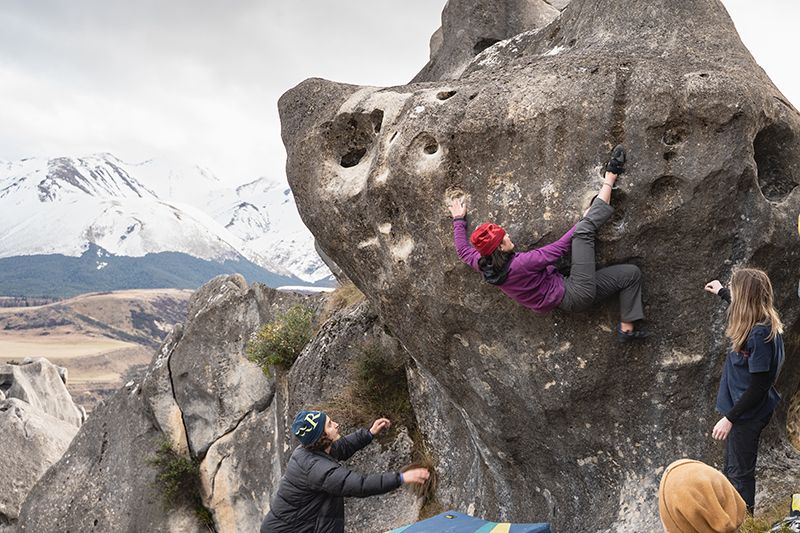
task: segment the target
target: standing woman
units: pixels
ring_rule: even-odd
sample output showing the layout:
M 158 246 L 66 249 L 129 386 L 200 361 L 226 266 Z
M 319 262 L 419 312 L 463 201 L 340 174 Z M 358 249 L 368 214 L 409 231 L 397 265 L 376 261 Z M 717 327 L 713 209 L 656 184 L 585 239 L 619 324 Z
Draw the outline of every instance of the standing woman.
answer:
M 759 269 L 743 268 L 733 272 L 730 289 L 724 288 L 717 279 L 704 286 L 706 291 L 716 294 L 729 303 L 726 335 L 732 345 L 726 359 L 717 395 L 716 410 L 724 416 L 713 428 L 712 437 L 717 440 L 727 439 L 724 473 L 742 497 L 749 512 L 753 513 L 755 493 L 755 471 L 760 434 L 769 421 L 780 397 L 774 386 L 784 361 L 783 326 L 773 302 L 773 289 L 767 274 Z

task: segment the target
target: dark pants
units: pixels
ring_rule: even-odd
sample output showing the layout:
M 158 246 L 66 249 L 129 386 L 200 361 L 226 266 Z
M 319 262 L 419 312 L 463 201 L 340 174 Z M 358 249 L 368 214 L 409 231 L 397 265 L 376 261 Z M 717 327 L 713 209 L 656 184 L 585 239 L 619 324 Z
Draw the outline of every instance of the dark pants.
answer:
M 571 242 L 572 254 L 570 274 L 565 280 L 565 293 L 559 308 L 568 311 L 581 311 L 614 294 L 619 293 L 621 320 L 625 322 L 633 322 L 644 318 L 641 296 L 641 272 L 637 266 L 628 264 L 614 265 L 596 271 L 595 256 L 595 233 L 610 217 L 614 209 L 600 199 L 596 197 L 587 214 L 577 225 Z
M 735 422 L 727 438 L 724 473 L 728 479 L 738 492 L 746 504 L 748 512 L 753 513 L 755 494 L 755 472 L 760 434 L 771 418 L 771 414 L 763 418 Z

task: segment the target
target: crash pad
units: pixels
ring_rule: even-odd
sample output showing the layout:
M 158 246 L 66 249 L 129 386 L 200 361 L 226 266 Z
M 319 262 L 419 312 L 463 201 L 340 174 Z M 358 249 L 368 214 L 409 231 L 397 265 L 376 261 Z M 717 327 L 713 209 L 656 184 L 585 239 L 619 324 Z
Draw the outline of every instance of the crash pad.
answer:
M 387 533 L 550 533 L 549 523 L 537 523 L 519 524 L 491 522 L 453 511 L 447 511 L 431 518 L 406 526 L 395 529 Z

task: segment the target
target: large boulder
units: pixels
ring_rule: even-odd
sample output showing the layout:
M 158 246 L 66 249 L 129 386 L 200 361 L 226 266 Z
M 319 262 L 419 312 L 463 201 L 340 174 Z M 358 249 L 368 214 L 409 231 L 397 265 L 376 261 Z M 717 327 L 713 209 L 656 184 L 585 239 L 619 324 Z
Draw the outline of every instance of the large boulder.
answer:
M 195 293 L 190 303 L 187 323 L 175 328 L 153 359 L 141 383 L 131 381 L 106 404 L 96 411 L 78 434 L 63 459 L 54 466 L 29 495 L 20 517 L 19 526 L 22 531 L 50 531 L 64 529 L 79 531 L 198 531 L 202 528 L 193 510 L 184 504 L 166 509 L 154 481 L 158 472 L 152 462 L 164 440 L 199 464 L 202 472 L 210 469 L 204 458 L 212 446 L 236 439 L 235 430 L 244 427 L 269 405 L 273 395 L 274 382 L 244 356 L 247 341 L 260 325 L 297 303 L 312 302 L 310 298 L 267 288 L 257 284 L 250 288 L 240 275 L 216 277 Z M 242 482 L 240 500 L 249 498 L 249 484 Z M 263 446 L 249 441 L 241 444 L 245 448 Z M 209 459 L 220 462 L 219 455 L 215 453 Z M 201 474 L 196 480 L 199 488 L 203 478 Z
M 66 369 L 52 364 L 46 358 L 27 359 L 21 364 L 0 364 L 0 391 L 4 391 L 6 398 L 16 398 L 44 412 L 53 417 L 78 427 L 84 422 L 86 415 L 82 408 L 74 403 L 70 394 L 66 387 Z
M 0 530 L 6 525 L 13 523 L 17 520 L 21 505 L 31 489 L 48 468 L 59 460 L 66 450 L 78 430 L 77 426 L 56 418 L 29 404 L 16 398 L 4 399 L 0 396 L 0 431 L 3 435 L 0 439 Z
M 800 205 L 800 116 L 753 61 L 719 0 L 594 1 L 573 0 L 550 25 L 492 45 L 476 57 L 458 79 L 383 89 L 309 79 L 285 94 L 279 102 L 290 183 L 302 217 L 323 250 L 370 299 L 384 322 L 410 353 L 425 380 L 413 385 L 421 428 L 429 414 L 443 424 L 427 426 L 439 448 L 439 462 L 452 466 L 440 478 L 440 501 L 492 517 L 525 521 L 551 520 L 558 530 L 650 531 L 658 528 L 653 508 L 659 475 L 673 459 L 689 456 L 720 465 L 721 449 L 708 435 L 716 420 L 714 399 L 725 349 L 723 306 L 701 289 L 710 278 L 726 280 L 737 265 L 756 265 L 770 272 L 790 340 L 800 331 L 800 308 L 795 303 L 798 256 L 795 221 Z M 617 213 L 598 235 L 598 263 L 634 262 L 644 271 L 646 311 L 654 338 L 642 344 L 619 346 L 613 340 L 616 303 L 602 304 L 585 313 L 537 315 L 512 302 L 457 260 L 445 199 L 454 193 L 468 196 L 470 228 L 489 218 L 506 227 L 522 250 L 554 241 L 575 223 L 582 201 L 598 189 L 601 165 L 616 142 L 626 143 L 630 161 L 611 202 Z M 781 464 L 800 465 L 796 450 L 786 447 L 786 401 L 761 445 L 766 457 L 776 448 L 787 457 Z M 800 375 L 795 343 L 791 342 L 778 387 L 787 400 L 795 393 Z M 783 472 L 786 483 L 798 482 L 796 466 Z M 761 478 L 760 485 L 767 495 L 772 480 Z
M 268 405 L 273 393 L 273 382 L 255 365 L 247 361 L 245 351 L 250 336 L 262 323 L 269 322 L 277 312 L 285 311 L 300 299 L 294 294 L 273 290 L 259 284 L 249 287 L 242 275 L 230 276 L 219 276 L 205 285 L 195 293 L 189 303 L 188 320 L 182 332 L 180 341 L 175 344 L 169 357 L 169 366 L 174 399 L 180 407 L 186 428 L 188 443 L 193 455 L 203 456 L 214 441 L 233 430 L 253 408 L 262 410 Z

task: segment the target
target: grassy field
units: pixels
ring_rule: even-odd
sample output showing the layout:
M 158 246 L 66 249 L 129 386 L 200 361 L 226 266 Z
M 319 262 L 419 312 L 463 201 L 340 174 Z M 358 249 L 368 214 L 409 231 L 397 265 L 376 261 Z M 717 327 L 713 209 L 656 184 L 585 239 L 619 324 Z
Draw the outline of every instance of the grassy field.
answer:
M 78 334 L 66 334 L 44 335 L 36 332 L 32 333 L 4 332 L 0 336 L 0 362 L 7 362 L 11 360 L 19 361 L 26 357 L 44 357 L 52 361 L 58 359 L 63 361 L 101 354 L 125 348 L 135 347 L 135 344 L 104 337 L 85 336 Z

